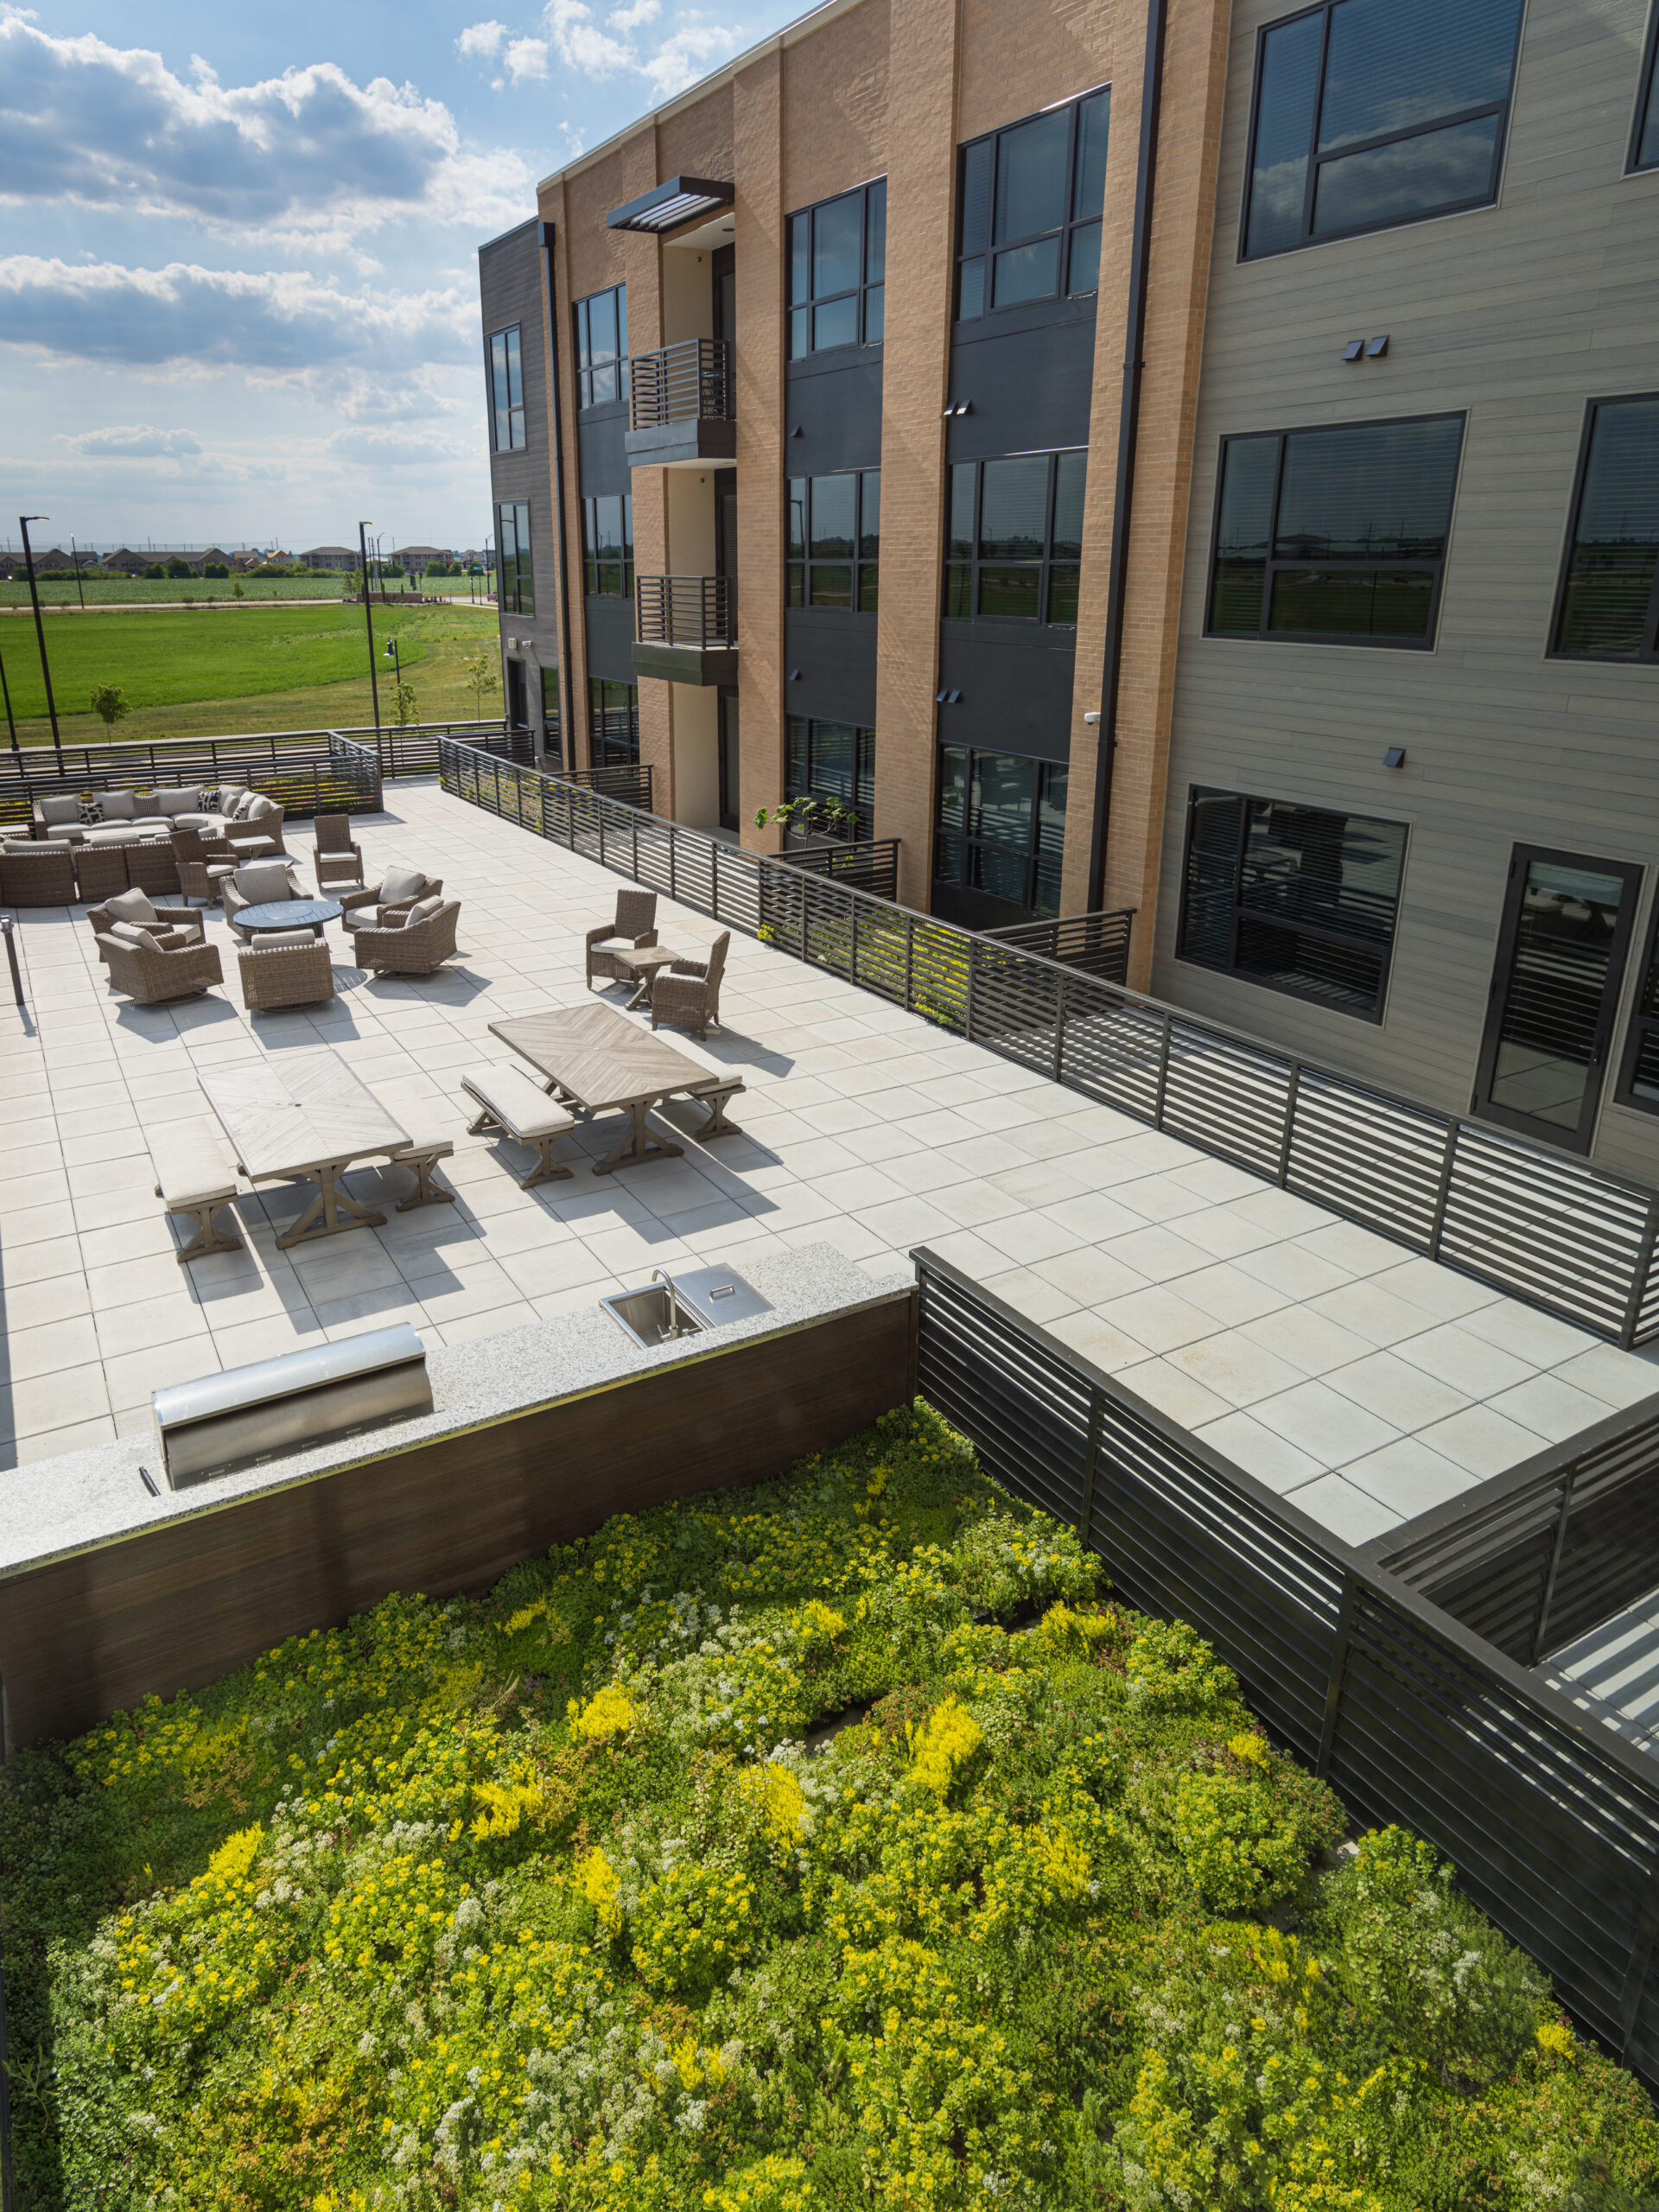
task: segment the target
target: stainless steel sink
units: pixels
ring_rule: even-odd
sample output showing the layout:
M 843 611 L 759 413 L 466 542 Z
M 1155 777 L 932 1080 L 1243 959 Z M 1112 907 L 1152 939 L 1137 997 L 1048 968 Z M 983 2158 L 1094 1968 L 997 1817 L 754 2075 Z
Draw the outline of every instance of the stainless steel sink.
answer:
M 652 1348 L 705 1330 L 706 1325 L 667 1285 L 654 1282 L 645 1287 L 607 1295 L 599 1301 L 625 1332 L 643 1348 Z

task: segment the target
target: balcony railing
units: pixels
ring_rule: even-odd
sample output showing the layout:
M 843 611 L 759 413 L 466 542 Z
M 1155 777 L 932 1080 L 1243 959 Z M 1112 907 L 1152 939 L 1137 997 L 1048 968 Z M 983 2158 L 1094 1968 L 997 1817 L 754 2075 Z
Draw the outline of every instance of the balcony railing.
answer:
M 728 649 L 737 645 L 735 585 L 730 578 L 692 575 L 636 576 L 637 638 L 644 643 Z
M 656 429 L 672 423 L 701 421 L 734 422 L 734 391 L 730 346 L 722 340 L 696 339 L 680 341 L 650 354 L 632 357 L 632 429 Z

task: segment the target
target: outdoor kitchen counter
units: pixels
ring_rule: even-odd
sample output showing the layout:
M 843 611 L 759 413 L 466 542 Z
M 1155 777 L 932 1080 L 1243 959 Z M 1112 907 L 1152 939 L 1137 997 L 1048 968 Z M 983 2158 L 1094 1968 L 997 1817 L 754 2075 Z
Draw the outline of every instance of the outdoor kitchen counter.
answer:
M 772 1311 L 653 1348 L 637 1346 L 599 1305 L 452 1347 L 432 1346 L 426 1357 L 435 1408 L 430 1414 L 395 1421 L 171 1491 L 162 1471 L 159 1442 L 154 1432 L 0 1472 L 0 1583 L 168 1525 L 201 1519 L 269 1494 L 307 1484 L 519 1416 L 612 1389 L 665 1368 L 700 1366 L 759 1338 L 786 1337 L 842 1315 L 909 1299 L 914 1282 L 906 1273 L 875 1279 L 827 1244 L 812 1244 L 771 1257 L 742 1253 L 735 1272 L 768 1300 Z M 464 1485 L 454 1498 L 458 1516 L 468 1507 Z M 146 1468 L 161 1495 L 148 1492 L 140 1469 Z

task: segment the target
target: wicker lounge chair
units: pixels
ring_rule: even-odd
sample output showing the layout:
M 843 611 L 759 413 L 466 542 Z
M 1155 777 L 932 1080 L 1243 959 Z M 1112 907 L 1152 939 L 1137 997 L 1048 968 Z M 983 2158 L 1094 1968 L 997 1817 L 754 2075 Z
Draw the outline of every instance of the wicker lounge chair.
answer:
M 206 941 L 200 918 L 195 911 L 187 906 L 162 906 L 153 902 L 145 892 L 130 888 L 111 895 L 106 902 L 89 907 L 87 920 L 96 940 L 100 940 L 121 924 L 143 928 L 164 950 Z
M 434 897 L 409 910 L 408 918 L 394 925 L 385 926 L 386 909 L 381 908 L 382 925 L 373 928 L 357 926 L 352 931 L 356 964 L 363 969 L 420 976 L 432 975 L 454 951 L 460 902 Z M 430 904 L 434 910 L 424 913 L 419 909 Z
M 248 1010 L 269 1010 L 311 1004 L 332 999 L 335 995 L 332 963 L 327 942 L 307 931 L 264 933 L 257 943 L 238 949 L 238 969 L 244 1002 Z
M 655 918 L 657 893 L 630 889 L 618 892 L 613 921 L 588 931 L 585 938 L 586 979 L 590 988 L 595 978 L 634 982 L 638 979 L 625 976 L 612 957 L 613 951 L 654 946 L 658 942 Z
M 360 847 L 351 837 L 351 818 L 344 815 L 320 815 L 315 817 L 315 849 L 313 861 L 320 894 L 341 890 L 361 890 L 366 888 Z
M 236 917 L 245 907 L 308 897 L 294 864 L 279 857 L 244 863 L 232 875 L 222 880 L 221 896 L 226 920 L 241 935 Z
M 226 840 L 207 837 L 200 829 L 175 828 L 171 833 L 171 843 L 179 879 L 180 893 L 186 898 L 198 897 L 210 903 L 219 898 L 224 880 L 234 873 L 239 861 Z
M 108 933 L 99 938 L 99 950 L 113 986 L 142 1004 L 153 1005 L 202 995 L 213 985 L 224 981 L 219 948 L 201 944 L 166 950 L 152 943 L 133 944 Z
M 347 929 L 396 926 L 396 917 L 406 914 L 418 901 L 442 894 L 442 879 L 428 877 L 420 869 L 401 863 L 389 864 L 380 882 L 365 884 L 354 890 L 340 889 L 335 893 L 343 908 L 342 925 Z
M 16 907 L 70 906 L 76 900 L 73 850 L 67 845 L 6 842 L 0 849 L 0 905 Z
M 651 1010 L 652 1030 L 665 1024 L 695 1029 L 701 1038 L 710 1022 L 719 1026 L 720 990 L 731 932 L 726 931 L 715 941 L 706 962 L 677 960 L 671 968 L 658 972 L 654 982 Z

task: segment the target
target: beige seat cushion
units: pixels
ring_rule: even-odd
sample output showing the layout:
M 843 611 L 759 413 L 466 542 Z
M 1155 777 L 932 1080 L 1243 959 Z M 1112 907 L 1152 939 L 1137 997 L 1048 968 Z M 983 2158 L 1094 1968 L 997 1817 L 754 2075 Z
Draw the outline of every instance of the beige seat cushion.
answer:
M 256 951 L 276 948 L 313 947 L 322 950 L 322 942 L 308 929 L 260 931 L 252 947 L 245 948 L 240 957 L 246 958 Z
M 118 920 L 111 922 L 104 934 L 133 948 L 159 951 L 163 948 L 157 933 L 135 924 Z
M 107 791 L 101 795 L 100 803 L 101 819 L 105 823 L 129 822 L 136 817 L 137 811 L 135 794 L 130 791 Z
M 115 921 L 148 928 L 163 926 L 157 911 L 147 893 L 141 889 L 130 889 L 114 895 L 105 902 L 106 910 Z
M 444 901 L 440 894 L 420 899 L 408 909 L 405 918 L 405 926 L 412 926 L 433 917 L 442 911 Z
M 554 1135 L 574 1127 L 574 1116 L 545 1094 L 530 1076 L 518 1066 L 497 1064 L 475 1069 L 462 1076 L 461 1086 L 489 1111 L 493 1117 L 512 1133 L 526 1139 Z
M 41 822 L 48 825 L 78 824 L 79 821 L 79 800 L 74 795 L 52 795 L 44 797 L 39 802 Z
M 200 807 L 202 795 L 200 786 L 156 789 L 149 797 L 149 810 L 154 815 L 171 819 Z
M 98 847 L 117 846 L 140 842 L 143 835 L 143 830 L 133 823 L 118 827 L 93 829 L 88 831 L 85 842 L 90 846 Z
M 385 870 L 379 895 L 384 905 L 398 903 L 419 898 L 429 879 L 421 870 L 399 863 L 395 863 Z
M 238 893 L 246 903 L 256 906 L 289 899 L 293 894 L 291 880 L 286 866 L 280 862 L 252 862 L 238 868 L 233 879 Z

